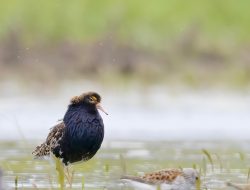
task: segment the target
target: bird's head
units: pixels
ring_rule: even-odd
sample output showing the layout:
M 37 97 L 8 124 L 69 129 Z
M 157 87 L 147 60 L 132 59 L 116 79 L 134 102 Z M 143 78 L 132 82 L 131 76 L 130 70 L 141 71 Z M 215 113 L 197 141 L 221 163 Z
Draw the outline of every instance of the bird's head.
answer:
M 94 92 L 88 92 L 86 93 L 81 94 L 83 95 L 73 97 L 71 100 L 71 104 L 74 105 L 84 104 L 89 106 L 93 106 L 105 113 L 107 115 L 109 114 L 102 108 L 101 103 L 101 97 L 98 93 Z
M 183 168 L 183 174 L 184 178 L 190 182 L 192 184 L 196 184 L 196 185 L 200 183 L 200 180 L 198 171 L 194 170 L 196 169 L 190 168 Z

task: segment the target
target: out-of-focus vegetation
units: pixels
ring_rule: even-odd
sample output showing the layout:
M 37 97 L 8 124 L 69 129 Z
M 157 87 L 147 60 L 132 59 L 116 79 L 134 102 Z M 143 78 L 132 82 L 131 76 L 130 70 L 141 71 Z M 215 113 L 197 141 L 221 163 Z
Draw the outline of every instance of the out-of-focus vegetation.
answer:
M 246 0 L 235 1 L 229 0 L 212 1 L 208 0 L 201 1 L 197 0 L 184 1 L 176 0 L 160 0 L 156 1 L 128 0 L 124 1 L 116 0 L 99 1 L 83 0 L 67 1 L 63 0 L 43 1 L 24 0 L 20 1 L 9 0 L 11 1 L 1 1 L 0 12 L 0 79 L 19 79 L 46 83 L 60 79 L 88 78 L 106 81 L 142 81 L 147 84 L 187 84 L 193 86 L 208 85 L 245 86 L 249 87 L 250 75 L 250 14 L 249 10 L 250 2 Z

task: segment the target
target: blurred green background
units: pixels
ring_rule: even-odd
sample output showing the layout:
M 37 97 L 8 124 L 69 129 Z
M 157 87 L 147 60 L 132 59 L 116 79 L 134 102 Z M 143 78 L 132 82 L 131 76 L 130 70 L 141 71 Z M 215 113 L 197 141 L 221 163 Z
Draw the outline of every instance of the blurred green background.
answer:
M 160 85 L 198 87 L 211 87 L 248 88 L 250 79 L 250 14 L 249 10 L 250 2 L 246 0 L 237 1 L 233 0 L 191 0 L 187 1 L 175 0 L 160 0 L 154 1 L 132 0 L 108 0 L 104 1 L 78 0 L 71 1 L 61 0 L 43 1 L 25 0 L 19 1 L 13 0 L 1 1 L 0 12 L 0 76 L 1 84 L 5 81 L 22 81 L 41 85 L 45 83 L 52 86 L 59 81 L 85 79 L 118 85 L 125 82 L 129 84 L 137 82 L 147 85 Z

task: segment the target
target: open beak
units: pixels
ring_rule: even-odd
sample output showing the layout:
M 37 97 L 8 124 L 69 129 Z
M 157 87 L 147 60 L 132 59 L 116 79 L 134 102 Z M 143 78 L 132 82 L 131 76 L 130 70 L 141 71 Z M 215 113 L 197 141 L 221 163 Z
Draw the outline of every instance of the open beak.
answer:
M 97 105 L 96 103 L 96 108 L 100 110 L 106 114 L 107 116 L 108 114 L 102 107 L 100 103 L 98 103 Z

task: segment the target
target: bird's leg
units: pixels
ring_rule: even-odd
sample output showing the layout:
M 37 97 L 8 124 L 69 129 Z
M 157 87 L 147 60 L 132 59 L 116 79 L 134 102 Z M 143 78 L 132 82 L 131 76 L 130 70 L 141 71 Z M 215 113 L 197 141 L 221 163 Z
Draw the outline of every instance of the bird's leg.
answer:
M 70 188 L 72 188 L 73 180 L 74 172 L 71 167 L 70 169 L 70 166 L 66 166 L 65 171 L 66 169 L 65 174 L 66 178 L 70 186 Z
M 67 165 L 65 168 L 65 176 L 68 183 L 70 184 L 69 174 L 68 167 Z
M 74 171 L 71 167 L 71 180 L 70 178 L 71 182 L 71 187 L 72 187 L 74 176 Z

